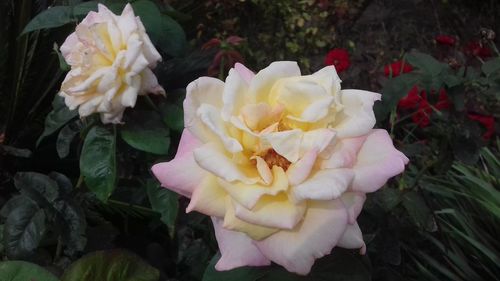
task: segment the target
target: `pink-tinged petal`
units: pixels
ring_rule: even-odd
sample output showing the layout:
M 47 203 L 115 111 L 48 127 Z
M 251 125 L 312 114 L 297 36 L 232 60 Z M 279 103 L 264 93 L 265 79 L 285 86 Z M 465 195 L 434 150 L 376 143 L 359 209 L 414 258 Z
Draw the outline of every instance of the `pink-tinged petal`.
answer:
M 361 212 L 363 207 L 363 205 L 366 199 L 366 195 L 364 193 L 358 192 L 346 192 L 342 194 L 341 198 L 340 198 L 346 207 L 349 217 L 349 224 L 353 224 L 355 223 L 357 218 Z
M 203 142 L 218 141 L 217 137 L 203 124 L 197 114 L 198 108 L 203 104 L 207 104 L 212 105 L 217 108 L 222 108 L 222 94 L 224 90 L 224 82 L 214 78 L 206 77 L 201 77 L 187 85 L 186 96 L 184 103 L 184 121 L 185 127 L 191 131 L 193 135 Z
M 298 202 L 309 199 L 314 200 L 330 200 L 338 198 L 346 191 L 351 183 L 355 173 L 350 169 L 328 169 L 326 170 L 320 170 L 316 172 L 303 182 L 302 183 L 292 187 L 291 196 L 295 202 Z
M 193 150 L 201 145 L 200 141 L 193 136 L 186 128 L 183 132 L 175 158 L 168 162 L 159 163 L 153 166 L 152 169 L 153 174 L 158 178 L 162 186 L 170 189 L 178 193 L 190 198 L 193 191 L 202 181 L 208 174 L 206 171 L 199 167 L 194 159 Z
M 355 138 L 338 139 L 333 148 L 330 152 L 330 156 L 323 160 L 321 164 L 321 169 L 349 168 L 353 166 L 356 161 L 357 154 L 366 139 L 367 135 L 359 137 Z
M 215 233 L 219 248 L 221 253 L 221 257 L 215 266 L 216 270 L 221 271 L 230 270 L 238 267 L 247 266 L 263 266 L 270 265 L 271 261 L 263 255 L 253 243 L 249 237 L 243 233 L 224 229 L 222 225 L 223 221 L 217 217 L 212 217 Z
M 306 203 L 305 201 L 295 204 L 291 203 L 286 193 L 283 192 L 276 195 L 266 195 L 262 196 L 254 207 L 250 210 L 234 201 L 233 202 L 236 217 L 249 223 L 273 228 L 288 229 L 293 229 L 303 217 L 306 210 Z
M 352 224 L 348 225 L 341 239 L 338 241 L 337 246 L 342 248 L 351 249 L 360 249 L 360 254 L 364 255 L 366 252 L 366 247 L 365 243 L 363 239 L 362 233 L 357 223 Z
M 299 184 L 303 182 L 310 174 L 316 160 L 318 154 L 316 149 L 309 151 L 305 153 L 303 157 L 296 162 L 290 165 L 286 172 L 290 185 L 294 186 Z
M 318 129 L 305 132 L 301 141 L 300 147 L 301 155 L 308 151 L 315 150 L 319 153 L 317 154 L 327 153 L 327 149 L 337 140 L 335 138 L 336 134 L 335 130 L 323 128 L 322 129 Z
M 105 21 L 105 18 L 103 18 L 103 15 L 94 11 L 90 11 L 87 15 L 79 24 L 82 25 L 89 27 L 90 26 L 97 23 L 101 23 Z
M 353 167 L 355 174 L 351 188 L 354 191 L 358 191 L 366 193 L 375 191 L 384 185 L 388 179 L 403 172 L 405 167 L 409 160 L 406 156 L 395 148 L 389 135 L 385 130 L 378 129 L 371 131 L 357 155 L 357 160 Z
M 227 194 L 219 185 L 215 176 L 211 175 L 207 175 L 199 185 L 193 191 L 191 200 L 185 212 L 197 211 L 206 215 L 219 217 L 223 217 L 226 211 L 225 204 L 225 198 Z
M 295 229 L 290 231 L 282 230 L 261 241 L 256 242 L 257 248 L 270 260 L 283 266 L 289 271 L 304 275 L 308 274 L 315 260 L 324 256 L 330 253 L 344 233 L 346 229 L 348 216 L 343 203 L 339 200 L 333 200 L 329 201 L 311 201 L 305 217 L 301 223 L 297 225 Z
M 270 184 L 273 180 L 273 174 L 271 171 L 271 170 L 263 158 L 259 156 L 254 156 L 250 158 L 256 160 L 256 167 L 262 179 L 265 184 Z
M 69 65 L 69 57 L 71 52 L 75 49 L 76 45 L 80 42 L 76 34 L 77 33 L 71 33 L 66 39 L 62 45 L 61 44 L 60 50 L 62 55 L 68 63 Z
M 234 67 L 234 68 L 244 80 L 248 84 L 250 84 L 255 75 L 252 71 L 242 64 L 240 63 L 236 63 Z

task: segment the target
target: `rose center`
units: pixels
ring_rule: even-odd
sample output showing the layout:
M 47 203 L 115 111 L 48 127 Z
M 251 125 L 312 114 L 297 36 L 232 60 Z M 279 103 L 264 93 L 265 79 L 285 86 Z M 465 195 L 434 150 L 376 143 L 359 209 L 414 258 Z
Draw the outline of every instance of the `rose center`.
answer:
M 291 163 L 290 161 L 289 161 L 284 157 L 279 154 L 273 149 L 270 149 L 266 151 L 266 152 L 262 157 L 263 159 L 271 170 L 273 166 L 277 166 L 281 167 L 285 171 L 287 170 Z

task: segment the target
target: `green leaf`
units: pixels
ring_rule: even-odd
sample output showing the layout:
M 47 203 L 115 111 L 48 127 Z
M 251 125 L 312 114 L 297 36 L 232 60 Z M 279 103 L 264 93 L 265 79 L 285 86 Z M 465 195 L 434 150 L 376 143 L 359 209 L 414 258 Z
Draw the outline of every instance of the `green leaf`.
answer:
M 3 255 L 5 249 L 4 244 L 4 225 L 0 225 L 0 254 Z
M 62 226 L 63 230 L 62 235 L 62 240 L 65 246 L 64 253 L 69 256 L 73 256 L 77 253 L 83 251 L 85 247 L 87 241 L 85 236 L 86 226 L 86 221 L 83 209 L 79 205 L 72 201 L 68 200 L 69 201 L 58 201 L 55 205 L 55 207 L 61 216 L 63 221 Z
M 45 218 L 45 212 L 37 206 L 33 201 L 29 200 L 24 202 L 13 209 L 8 216 L 4 226 L 4 239 L 7 256 L 12 259 L 21 258 L 26 258 L 32 255 L 33 250 L 37 248 L 46 231 Z
M 282 267 L 275 265 L 264 267 L 242 267 L 227 271 L 216 271 L 214 267 L 220 257 L 219 253 L 214 256 L 207 268 L 203 277 L 203 281 L 216 281 L 220 280 L 229 281 L 310 281 L 367 281 L 371 280 L 370 266 L 366 256 L 361 256 L 358 252 L 339 248 L 334 248 L 331 254 L 315 261 L 310 273 L 306 276 L 301 276 L 287 271 Z
M 489 76 L 494 73 L 498 71 L 500 71 L 500 58 L 493 58 L 493 59 L 486 61 L 481 67 L 482 72 L 487 76 Z
M 89 2 L 84 2 L 74 6 L 72 12 L 74 17 L 82 18 L 82 19 L 91 11 L 97 11 L 97 8 L 98 2 L 94 1 L 87 1 Z
M 184 116 L 183 111 L 181 107 L 174 104 L 168 104 L 166 103 L 159 107 L 161 111 L 163 116 L 163 120 L 168 127 L 173 130 L 180 132 L 184 129 Z
M 390 112 L 396 107 L 400 99 L 406 96 L 411 89 L 413 87 L 417 84 L 419 77 L 416 73 L 409 73 L 408 74 L 404 74 L 392 79 L 388 80 L 384 86 L 382 90 L 382 99 L 380 102 L 376 102 L 374 108 L 377 118 L 377 120 L 381 120 L 385 119 Z
M 32 153 L 29 149 L 22 149 L 6 145 L 0 144 L 0 154 L 4 154 L 9 155 L 16 157 L 23 158 L 27 158 L 31 157 Z
M 162 121 L 158 113 L 150 111 L 142 111 L 136 110 L 131 112 L 127 117 L 125 124 L 121 130 L 121 136 L 124 141 L 131 146 L 139 150 L 160 155 L 167 155 L 170 143 L 169 131 Z
M 56 7 L 51 7 L 35 16 L 26 26 L 22 32 L 21 35 L 37 30 L 57 27 L 62 26 L 68 23 L 75 21 L 72 15 L 72 8 L 68 6 L 54 6 Z
M 152 181 L 148 181 L 146 185 L 148 195 L 151 206 L 154 211 L 160 213 L 162 222 L 164 222 L 168 227 L 170 236 L 173 237 L 175 230 L 175 222 L 177 217 L 178 211 L 179 206 L 178 199 L 179 198 L 177 194 L 165 188 L 160 187 L 158 183 Z
M 43 139 L 48 136 L 52 134 L 67 123 L 69 121 L 79 115 L 76 109 L 70 111 L 64 102 L 64 98 L 63 98 L 58 95 L 56 95 L 52 104 L 53 109 L 47 116 L 45 122 L 45 126 L 44 130 L 42 134 L 37 141 L 37 147 Z
M 116 132 L 111 132 L 106 128 L 98 126 L 94 126 L 89 131 L 84 141 L 80 159 L 80 171 L 88 188 L 95 193 L 98 198 L 105 202 L 115 189 L 117 176 L 116 173 Z
M 5 220 L 12 211 L 13 210 L 18 206 L 22 204 L 26 201 L 32 201 L 30 198 L 24 195 L 16 195 L 11 198 L 3 205 L 0 211 L 0 219 Z
M 48 202 L 53 202 L 57 199 L 59 195 L 57 183 L 49 177 L 45 175 L 39 173 L 33 172 L 18 172 L 14 178 L 14 183 L 17 189 L 18 189 L 24 194 L 28 196 L 32 199 L 39 203 L 45 203 L 44 199 Z
M 70 151 L 70 149 L 71 143 L 74 138 L 80 131 L 82 127 L 82 124 L 80 120 L 76 120 L 75 122 L 72 122 L 65 125 L 61 130 L 58 135 L 56 143 L 56 148 L 58 155 L 61 159 L 67 157 Z
M 64 175 L 60 173 L 56 172 L 52 172 L 48 174 L 49 177 L 57 183 L 59 192 L 62 197 L 67 196 L 68 196 L 72 193 L 73 189 L 73 185 L 70 179 L 68 178 Z
M 156 5 L 152 1 L 146 0 L 140 0 L 132 3 L 133 8 L 136 15 L 139 16 L 145 27 L 147 32 L 153 43 L 166 53 L 172 56 L 179 56 L 183 54 L 186 46 L 186 36 L 181 26 L 177 22 L 167 15 L 161 13 Z
M 436 76 L 440 74 L 444 70 L 449 67 L 447 65 L 440 62 L 431 56 L 430 55 L 417 52 L 415 52 L 406 55 L 406 59 L 411 65 L 425 73 L 432 76 Z
M 159 271 L 146 263 L 139 256 L 123 250 L 112 250 L 110 251 L 100 251 L 89 254 L 78 260 L 70 266 L 61 278 L 62 281 L 93 281 L 97 280 L 102 281 L 155 281 L 159 280 Z
M 53 275 L 53 274 L 41 267 L 35 264 L 22 261 L 6 261 L 4 262 L 0 262 L 0 280 L 5 281 L 57 281 L 60 280 Z
M 409 215 L 412 222 L 419 227 L 428 230 L 434 230 L 435 224 L 432 215 L 431 211 L 425 202 L 422 196 L 416 192 L 412 191 L 405 194 L 403 198 L 403 205 L 407 211 Z

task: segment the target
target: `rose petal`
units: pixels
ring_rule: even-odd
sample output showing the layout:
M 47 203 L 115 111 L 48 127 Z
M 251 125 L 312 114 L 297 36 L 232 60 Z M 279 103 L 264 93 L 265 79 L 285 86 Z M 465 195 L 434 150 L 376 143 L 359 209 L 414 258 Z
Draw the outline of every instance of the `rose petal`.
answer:
M 227 156 L 223 152 L 223 148 L 214 143 L 208 143 L 194 150 L 194 158 L 200 167 L 222 179 L 229 182 L 237 181 L 237 180 L 247 184 L 252 184 L 257 182 L 256 178 L 247 176 L 243 167 L 235 163 Z
M 316 160 L 318 154 L 316 150 L 310 150 L 309 152 L 305 153 L 303 157 L 296 162 L 290 165 L 286 172 L 290 185 L 294 186 L 299 184 L 303 182 L 310 174 Z
M 250 102 L 253 103 L 263 102 L 267 102 L 267 97 L 270 92 L 276 81 L 282 78 L 297 76 L 301 76 L 300 69 L 296 62 L 288 61 L 281 61 L 277 62 L 273 62 L 267 67 L 263 69 L 256 74 L 251 81 L 249 92 Z
M 373 109 L 374 101 L 382 99 L 380 94 L 367 91 L 357 90 L 341 90 L 341 101 L 344 107 L 339 117 L 339 120 L 334 123 L 334 128 L 337 132 L 337 138 L 357 137 L 366 134 L 372 129 L 376 121 Z
M 234 68 L 247 83 L 248 84 L 250 84 L 255 75 L 252 71 L 247 68 L 247 67 L 240 63 L 236 63 L 234 67 Z
M 409 160 L 406 156 L 395 148 L 387 131 L 378 129 L 371 131 L 357 155 L 357 160 L 353 167 L 355 174 L 351 187 L 352 191 L 371 192 L 375 191 L 385 184 L 388 179 L 403 172 L 405 167 Z
M 347 210 L 349 217 L 349 221 L 350 225 L 355 223 L 357 218 L 361 212 L 363 207 L 363 205 L 366 199 L 366 195 L 364 193 L 358 192 L 346 192 L 344 193 L 343 193 L 340 199 L 341 199 L 345 206 Z
M 174 159 L 169 162 L 159 163 L 152 167 L 152 171 L 163 187 L 166 187 L 174 191 L 187 197 L 191 197 L 193 191 L 209 173 L 199 167 L 195 161 L 192 151 L 196 148 L 201 146 L 201 142 L 192 135 L 189 131 L 185 129 L 182 134 L 177 152 Z
M 243 148 L 239 142 L 235 139 L 229 136 L 229 134 L 222 119 L 220 115 L 220 111 L 212 105 L 208 104 L 201 104 L 197 110 L 197 114 L 200 119 L 205 126 L 219 139 L 228 151 L 234 153 L 239 152 L 243 150 Z
M 329 157 L 321 162 L 321 169 L 351 168 L 354 164 L 356 162 L 357 154 L 366 139 L 367 135 L 364 136 L 353 138 L 338 139 L 338 142 L 335 143 L 331 152 L 329 152 Z
M 280 230 L 276 228 L 272 228 L 254 224 L 249 223 L 240 219 L 236 217 L 234 205 L 232 200 L 228 197 L 226 197 L 226 213 L 225 213 L 223 226 L 225 229 L 237 231 L 242 232 L 249 236 L 251 239 L 259 241 L 271 235 Z
M 234 201 L 233 204 L 235 207 L 235 213 L 236 217 L 249 223 L 273 228 L 288 229 L 293 229 L 303 217 L 306 210 L 306 202 L 302 202 L 297 204 L 292 204 L 289 200 L 287 194 L 283 192 L 276 195 L 265 195 L 260 198 L 255 206 L 250 210 Z
M 263 266 L 270 265 L 270 260 L 263 256 L 258 249 L 253 243 L 251 239 L 243 233 L 234 231 L 227 230 L 222 227 L 223 221 L 217 217 L 212 217 L 212 221 L 214 226 L 215 234 L 221 254 L 221 257 L 215 266 L 216 270 L 221 271 L 230 270 L 238 267 L 247 266 Z
M 237 181 L 233 182 L 223 181 L 225 180 L 219 180 L 220 186 L 236 201 L 243 206 L 248 209 L 252 209 L 257 203 L 261 196 L 266 195 L 275 195 L 282 191 L 286 191 L 288 187 L 288 183 L 286 175 L 282 168 L 277 166 L 272 166 L 273 179 L 274 179 L 271 185 L 268 186 L 255 183 L 256 184 L 246 184 L 242 182 Z
M 354 172 L 350 169 L 328 169 L 326 170 L 320 170 L 315 173 L 306 180 L 300 184 L 292 187 L 291 195 L 295 202 L 300 202 L 307 199 L 316 200 L 330 200 L 335 199 L 341 196 L 343 192 L 347 190 L 354 176 Z
M 204 142 L 216 141 L 217 139 L 199 119 L 197 115 L 197 111 L 201 104 L 209 104 L 214 106 L 217 108 L 222 108 L 222 94 L 224 90 L 224 83 L 218 79 L 207 77 L 202 77 L 190 83 L 187 87 L 186 98 L 184 101 L 184 121 L 185 127 L 191 131 L 198 139 Z
M 262 139 L 264 147 L 271 147 L 280 155 L 284 157 L 289 161 L 293 163 L 297 161 L 299 157 L 300 145 L 303 133 L 299 130 L 286 130 L 288 131 L 273 132 L 262 135 Z
M 348 249 L 360 249 L 360 254 L 365 254 L 366 252 L 366 246 L 363 239 L 362 233 L 357 223 L 353 223 L 355 224 L 349 224 L 346 229 L 341 239 L 338 241 L 337 246 L 340 247 Z
M 227 194 L 219 185 L 215 176 L 211 175 L 207 175 L 203 180 L 193 191 L 191 200 L 185 212 L 197 211 L 206 215 L 219 217 L 223 217 L 226 211 L 225 204 L 225 198 Z
M 330 253 L 332 249 L 337 243 L 344 233 L 347 226 L 347 213 L 340 199 L 330 201 L 311 201 L 305 217 L 300 224 L 296 226 L 294 230 L 289 231 L 283 230 L 276 233 L 263 240 L 255 243 L 260 251 L 270 260 L 283 266 L 289 271 L 304 275 L 308 274 L 315 260 Z
M 226 121 L 230 119 L 231 116 L 236 115 L 239 110 L 245 104 L 245 100 L 249 88 L 248 84 L 236 69 L 230 69 L 227 77 L 226 77 L 224 89 L 222 94 L 222 98 L 224 106 L 222 108 L 222 116 Z

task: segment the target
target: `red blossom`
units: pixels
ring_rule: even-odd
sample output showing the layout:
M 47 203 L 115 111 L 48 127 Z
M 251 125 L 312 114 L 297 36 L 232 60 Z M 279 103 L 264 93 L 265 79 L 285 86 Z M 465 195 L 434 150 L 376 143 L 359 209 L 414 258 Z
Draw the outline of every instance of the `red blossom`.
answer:
M 471 41 L 465 46 L 464 51 L 467 55 L 472 56 L 477 56 L 481 58 L 487 58 L 492 56 L 492 52 L 490 48 L 488 46 L 484 46 L 484 45 L 477 41 Z
M 486 140 L 490 139 L 494 134 L 495 132 L 495 121 L 493 116 L 487 116 L 478 114 L 470 113 L 469 112 L 468 116 L 470 119 L 478 122 L 483 126 L 486 128 L 486 132 L 483 134 L 483 138 Z
M 325 58 L 324 63 L 326 65 L 334 65 L 337 72 L 339 73 L 349 68 L 350 64 L 349 54 L 347 50 L 341 48 L 337 48 L 329 51 Z
M 454 46 L 456 42 L 456 38 L 452 36 L 446 35 L 437 35 L 435 38 L 436 42 L 442 45 L 453 46 Z
M 421 98 L 423 99 L 419 102 L 419 106 L 418 109 L 412 116 L 412 121 L 420 127 L 422 128 L 427 127 L 430 123 L 430 116 L 432 113 L 432 109 L 430 105 L 427 100 L 428 99 Z
M 447 93 L 444 89 L 441 89 L 439 92 L 438 102 L 435 104 L 435 108 L 439 110 L 446 110 L 450 108 L 451 106 L 450 102 L 448 98 Z
M 430 117 L 432 113 L 432 107 L 427 98 L 427 94 L 425 90 L 420 91 L 420 89 L 415 85 L 408 93 L 408 95 L 401 99 L 398 104 L 398 108 L 404 110 L 416 110 L 412 115 L 412 121 L 420 127 L 422 128 L 427 127 L 430 123 Z M 446 91 L 442 88 L 439 92 L 438 101 L 432 106 L 438 111 L 449 109 L 451 105 L 448 98 Z
M 403 61 L 397 61 L 393 63 L 384 67 L 384 73 L 386 77 L 390 77 L 392 72 L 392 78 L 399 76 L 401 74 L 410 72 L 414 69 L 413 68 L 409 63 L 405 62 L 403 66 Z
M 400 100 L 398 104 L 398 107 L 405 110 L 413 109 L 417 108 L 419 103 L 422 98 L 419 94 L 419 90 L 417 86 L 414 86 L 408 93 L 408 95 Z

